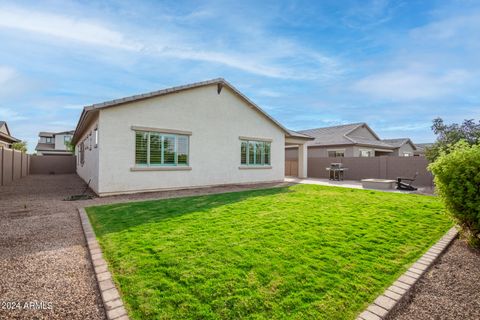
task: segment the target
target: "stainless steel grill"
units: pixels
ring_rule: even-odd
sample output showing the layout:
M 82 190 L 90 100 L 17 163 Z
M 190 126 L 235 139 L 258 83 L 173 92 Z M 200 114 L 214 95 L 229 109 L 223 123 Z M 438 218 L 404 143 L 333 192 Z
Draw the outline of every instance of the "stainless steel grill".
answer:
M 349 169 L 343 166 L 343 163 L 331 163 L 329 168 L 328 166 L 325 170 L 329 171 L 329 180 L 334 180 L 338 181 L 343 180 L 344 176 L 344 172 Z

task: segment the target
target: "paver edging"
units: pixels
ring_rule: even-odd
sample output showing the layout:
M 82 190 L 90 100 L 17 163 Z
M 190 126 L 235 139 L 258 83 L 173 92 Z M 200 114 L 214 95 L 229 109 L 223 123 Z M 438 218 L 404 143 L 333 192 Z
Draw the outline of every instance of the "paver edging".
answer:
M 374 302 L 367 307 L 363 312 L 358 315 L 357 320 L 373 320 L 386 319 L 391 312 L 408 296 L 412 289 L 421 278 L 446 250 L 457 236 L 459 231 L 453 226 L 446 234 L 423 255 L 383 293 L 376 298 Z
M 112 280 L 111 272 L 109 272 L 100 247 L 96 238 L 88 217 L 84 208 L 78 208 L 78 211 L 87 245 L 88 250 L 91 260 L 100 293 L 106 313 L 107 320 L 122 319 L 129 320 L 129 318 L 120 295 Z

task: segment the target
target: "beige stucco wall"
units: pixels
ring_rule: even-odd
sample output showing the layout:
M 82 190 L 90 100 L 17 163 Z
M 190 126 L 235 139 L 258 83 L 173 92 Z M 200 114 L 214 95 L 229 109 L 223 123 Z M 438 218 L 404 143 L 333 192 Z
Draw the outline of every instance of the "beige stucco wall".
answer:
M 57 134 L 54 139 L 55 141 L 55 150 L 67 150 L 67 148 L 65 144 L 65 136 L 69 136 L 71 137 L 72 135 Z
M 98 194 L 99 192 L 99 181 L 100 177 L 99 166 L 99 147 L 95 148 L 94 138 L 94 134 L 93 130 L 98 125 L 100 133 L 99 119 L 98 115 L 90 124 L 79 140 L 75 148 L 75 154 L 77 157 L 76 165 L 77 173 L 84 181 L 88 183 L 90 179 L 90 188 Z M 79 144 L 85 140 L 85 156 L 84 165 L 80 164 Z M 91 149 L 90 146 L 90 135 L 91 133 L 92 140 Z
M 353 153 L 352 157 L 360 157 L 360 152 L 361 150 L 370 151 L 372 154 L 373 157 L 375 154 L 375 149 L 370 147 L 356 146 L 354 146 L 353 149 Z
M 109 194 L 164 189 L 195 187 L 213 185 L 275 181 L 284 180 L 285 133 L 278 127 L 226 87 L 217 95 L 217 85 L 211 85 L 114 107 L 101 109 L 99 124 L 99 168 L 100 178 L 98 188 L 99 194 Z M 135 134 L 130 126 L 139 126 L 192 132 L 190 140 L 189 164 L 192 170 L 186 171 L 130 171 L 135 165 Z M 240 169 L 240 136 L 271 139 L 271 169 Z
M 308 158 L 324 158 L 328 157 L 328 150 L 343 150 L 346 157 L 351 157 L 358 156 L 358 154 L 354 154 L 354 146 L 336 146 L 322 147 L 312 146 L 308 148 Z M 294 147 L 295 148 L 285 148 L 285 160 L 298 160 L 298 148 Z
M 399 148 L 394 150 L 394 151 L 392 154 L 392 156 L 403 156 L 403 153 L 406 152 L 410 153 L 412 157 L 414 154 L 414 150 L 412 146 L 408 143 L 407 143 L 405 144 Z

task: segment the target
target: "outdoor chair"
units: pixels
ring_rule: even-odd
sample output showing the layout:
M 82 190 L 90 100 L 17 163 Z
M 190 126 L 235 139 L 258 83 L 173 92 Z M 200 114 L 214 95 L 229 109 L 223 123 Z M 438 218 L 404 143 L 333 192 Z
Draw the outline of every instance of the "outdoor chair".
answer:
M 416 179 L 418 175 L 418 172 L 416 172 L 412 178 L 400 177 L 397 178 L 397 189 L 400 190 L 414 191 L 418 189 L 417 188 L 412 186 L 412 184 Z

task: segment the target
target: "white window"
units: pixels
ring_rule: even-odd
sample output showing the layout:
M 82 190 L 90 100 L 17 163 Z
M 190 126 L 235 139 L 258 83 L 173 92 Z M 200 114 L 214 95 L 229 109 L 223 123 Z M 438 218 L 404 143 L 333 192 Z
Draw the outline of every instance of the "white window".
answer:
M 403 152 L 402 156 L 407 157 L 412 156 L 412 153 L 408 152 Z
M 53 138 L 51 137 L 45 137 L 45 143 L 53 143 Z
M 345 149 L 327 149 L 328 157 L 345 157 Z
M 80 165 L 81 163 L 82 167 L 85 162 L 85 144 L 83 140 L 80 145 L 79 154 L 80 154 L 79 159 L 80 157 Z
M 98 144 L 98 130 L 97 126 L 94 130 L 94 147 L 97 148 Z
M 71 141 L 71 137 L 72 136 L 66 135 L 64 137 L 64 143 L 67 143 Z
M 271 165 L 271 143 L 267 141 L 257 141 L 241 140 L 241 165 L 254 165 L 258 166 L 265 165 Z
M 362 157 L 373 157 L 373 151 L 368 149 L 360 149 L 359 156 Z
M 138 166 L 188 166 L 189 137 L 186 135 L 159 133 L 161 132 L 135 131 L 135 164 Z

